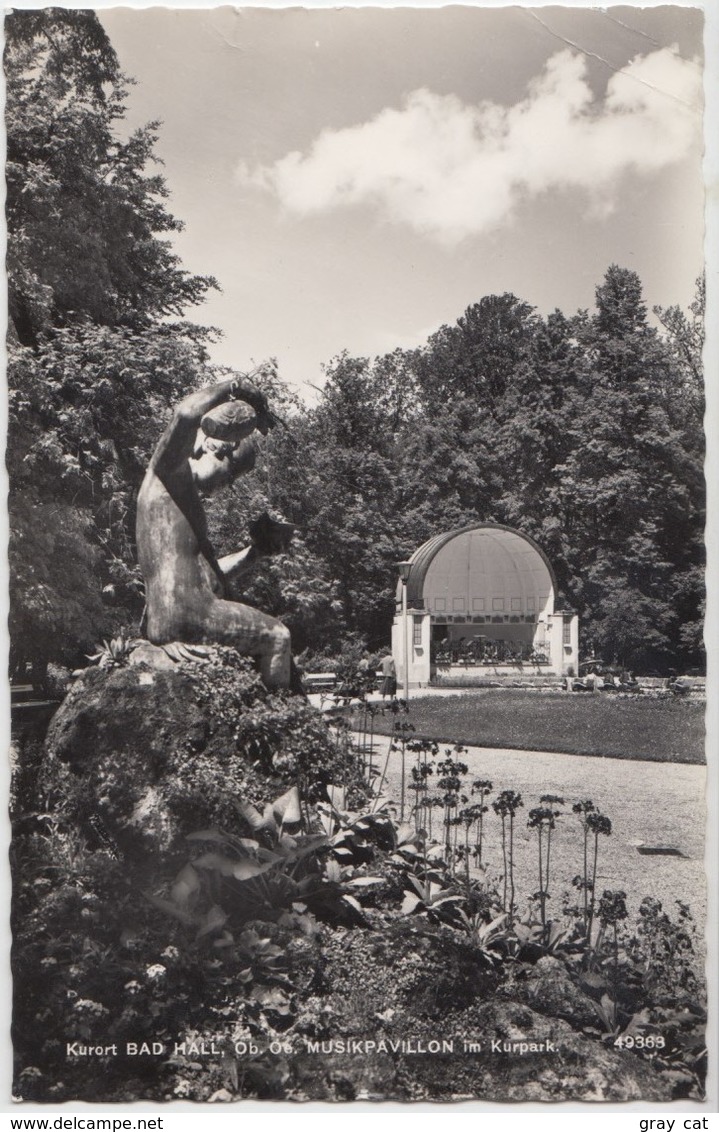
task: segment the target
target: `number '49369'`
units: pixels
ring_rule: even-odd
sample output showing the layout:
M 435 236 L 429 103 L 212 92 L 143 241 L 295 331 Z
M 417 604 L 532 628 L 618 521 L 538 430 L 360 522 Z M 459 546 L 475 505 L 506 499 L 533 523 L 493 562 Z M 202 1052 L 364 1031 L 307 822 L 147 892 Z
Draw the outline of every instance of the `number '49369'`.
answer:
M 613 1043 L 615 1047 L 626 1049 L 650 1050 L 655 1049 L 659 1050 L 664 1048 L 666 1043 L 663 1035 L 641 1035 L 620 1035 Z

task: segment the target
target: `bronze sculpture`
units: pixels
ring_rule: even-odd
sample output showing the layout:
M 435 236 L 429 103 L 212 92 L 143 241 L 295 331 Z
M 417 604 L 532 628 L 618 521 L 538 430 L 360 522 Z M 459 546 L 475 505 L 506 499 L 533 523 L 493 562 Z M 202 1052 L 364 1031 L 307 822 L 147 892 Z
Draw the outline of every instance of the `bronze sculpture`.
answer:
M 220 383 L 188 396 L 178 406 L 151 459 L 138 497 L 137 520 L 138 557 L 146 588 L 146 636 L 175 660 L 197 653 L 193 646 L 226 645 L 256 659 L 267 688 L 289 688 L 293 669 L 289 630 L 278 620 L 250 606 L 227 598 L 227 583 L 251 570 L 263 555 L 287 548 L 293 528 L 264 516 L 251 525 L 252 545 L 218 560 L 210 542 L 200 492 L 208 494 L 254 467 L 257 453 L 254 433 L 266 435 L 275 422 L 263 393 L 247 381 L 233 380 Z

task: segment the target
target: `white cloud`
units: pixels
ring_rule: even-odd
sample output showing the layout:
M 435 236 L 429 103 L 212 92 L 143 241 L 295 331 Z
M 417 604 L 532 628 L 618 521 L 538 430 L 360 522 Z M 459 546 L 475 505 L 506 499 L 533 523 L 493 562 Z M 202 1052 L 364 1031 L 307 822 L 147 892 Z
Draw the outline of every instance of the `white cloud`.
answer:
M 611 211 L 621 176 L 630 170 L 647 176 L 683 158 L 695 142 L 700 129 L 701 83 L 698 66 L 666 48 L 638 58 L 610 79 L 604 100 L 596 100 L 586 79 L 586 58 L 567 49 L 550 58 L 542 74 L 530 84 L 526 98 L 510 107 L 486 101 L 475 106 L 421 88 L 408 95 L 401 109 L 387 108 L 367 123 L 335 131 L 322 131 L 307 153 L 291 152 L 273 164 L 252 170 L 241 164 L 237 173 L 239 182 L 272 192 L 290 214 L 309 215 L 344 206 L 371 205 L 386 217 L 443 242 L 454 243 L 467 236 L 481 233 L 510 219 L 523 200 L 551 190 L 582 190 L 593 212 Z

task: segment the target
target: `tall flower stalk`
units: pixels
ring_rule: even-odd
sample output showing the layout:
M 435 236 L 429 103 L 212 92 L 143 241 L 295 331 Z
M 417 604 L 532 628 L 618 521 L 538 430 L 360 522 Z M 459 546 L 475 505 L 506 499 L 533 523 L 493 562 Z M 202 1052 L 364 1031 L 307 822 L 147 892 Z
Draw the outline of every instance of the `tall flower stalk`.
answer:
M 587 818 L 590 813 L 596 811 L 592 800 L 585 800 L 572 805 L 573 812 L 579 815 L 583 833 L 583 875 L 574 882 L 581 887 L 583 895 L 583 919 L 585 934 L 589 920 L 589 890 L 588 855 L 589 827 L 587 823 Z
M 619 960 L 618 923 L 627 918 L 628 914 L 626 906 L 626 893 L 622 891 L 615 891 L 605 890 L 598 904 L 597 914 L 601 925 L 604 930 L 611 926 L 613 933 L 613 983 L 614 993 L 616 998 L 619 982 Z
M 481 818 L 481 808 L 479 804 L 474 804 L 461 810 L 458 817 L 464 828 L 464 836 L 462 848 L 462 854 L 465 865 L 465 878 L 468 888 L 470 883 L 470 860 L 473 852 L 470 848 L 469 840 L 470 830 L 476 821 Z
M 361 747 L 361 753 L 366 757 L 366 765 L 367 783 L 371 787 L 374 773 L 373 760 L 374 738 L 374 724 L 377 708 L 365 699 L 362 703 L 362 717 L 360 737 Z
M 395 739 L 392 745 L 394 750 L 400 750 L 401 760 L 400 808 L 400 823 L 404 822 L 406 799 L 406 753 L 410 732 L 414 732 L 414 726 L 410 723 L 406 721 L 395 721 L 394 726 Z
M 492 804 L 494 811 L 500 816 L 502 823 L 502 844 L 504 871 L 503 896 L 503 910 L 508 913 L 510 928 L 514 920 L 515 891 L 514 876 L 514 818 L 519 808 L 523 806 L 521 795 L 511 790 L 504 790 Z
M 484 814 L 488 812 L 488 807 L 485 803 L 488 796 L 493 791 L 493 785 L 491 781 L 487 780 L 475 780 L 472 786 L 471 794 L 479 794 L 479 801 L 476 805 L 477 817 L 477 827 L 474 853 L 478 867 L 482 868 L 483 862 L 483 822 Z
M 387 753 L 377 787 L 370 812 L 374 813 L 377 805 L 381 797 L 382 791 L 386 777 L 391 755 L 396 748 L 393 741 L 388 744 Z
M 550 895 L 549 890 L 551 839 L 552 832 L 555 828 L 555 819 L 560 815 L 560 811 L 552 807 L 565 803 L 562 798 L 552 795 L 545 795 L 539 800 L 544 804 L 529 811 L 528 827 L 536 829 L 538 836 L 538 853 L 539 887 L 537 894 L 540 902 L 540 914 L 543 929 L 546 929 L 546 902 Z
M 595 912 L 595 891 L 598 855 L 599 835 L 610 836 L 612 831 L 612 825 L 610 819 L 599 811 L 589 799 L 573 804 L 573 811 L 579 815 L 583 831 L 583 876 L 576 878 L 575 883 L 582 887 L 583 895 L 585 936 L 588 953 L 591 948 L 592 931 Z M 592 857 L 591 869 L 589 863 L 590 852 Z M 590 850 L 590 839 L 594 840 Z
M 438 764 L 438 773 L 442 775 L 437 784 L 438 789 L 443 792 L 441 796 L 444 810 L 445 847 L 447 859 L 450 869 L 454 874 L 454 856 L 452 840 L 454 825 L 453 811 L 455 815 L 460 801 L 466 802 L 467 798 L 460 794 L 462 783 L 462 777 L 468 773 L 468 766 L 452 756 L 463 753 L 465 749 L 460 744 L 451 750 L 445 750 L 446 758 Z
M 426 800 L 429 786 L 428 779 L 434 772 L 434 763 L 429 761 L 429 754 L 436 754 L 438 749 L 436 744 L 430 740 L 417 739 L 407 742 L 407 749 L 416 754 L 416 763 L 411 769 L 411 781 L 409 789 L 415 793 L 414 815 L 416 829 L 419 830 L 421 826 L 421 809 L 427 809 Z
M 592 871 L 589 908 L 589 915 L 587 929 L 587 938 L 588 946 L 591 946 L 592 929 L 595 911 L 595 893 L 599 835 L 611 836 L 612 826 L 609 818 L 595 810 L 587 814 L 586 823 L 594 839 Z

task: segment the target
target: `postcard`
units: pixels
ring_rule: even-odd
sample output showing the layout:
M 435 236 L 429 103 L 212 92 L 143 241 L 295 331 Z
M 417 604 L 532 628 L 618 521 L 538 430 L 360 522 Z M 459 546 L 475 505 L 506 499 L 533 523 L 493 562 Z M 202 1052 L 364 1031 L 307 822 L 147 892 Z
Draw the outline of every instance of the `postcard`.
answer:
M 699 1112 L 711 1101 L 713 950 L 707 904 L 706 632 L 704 13 L 703 7 L 459 6 L 438 7 L 15 8 L 5 14 L 10 683 L 12 704 L 13 1100 L 28 1105 L 284 1101 L 659 1104 Z

